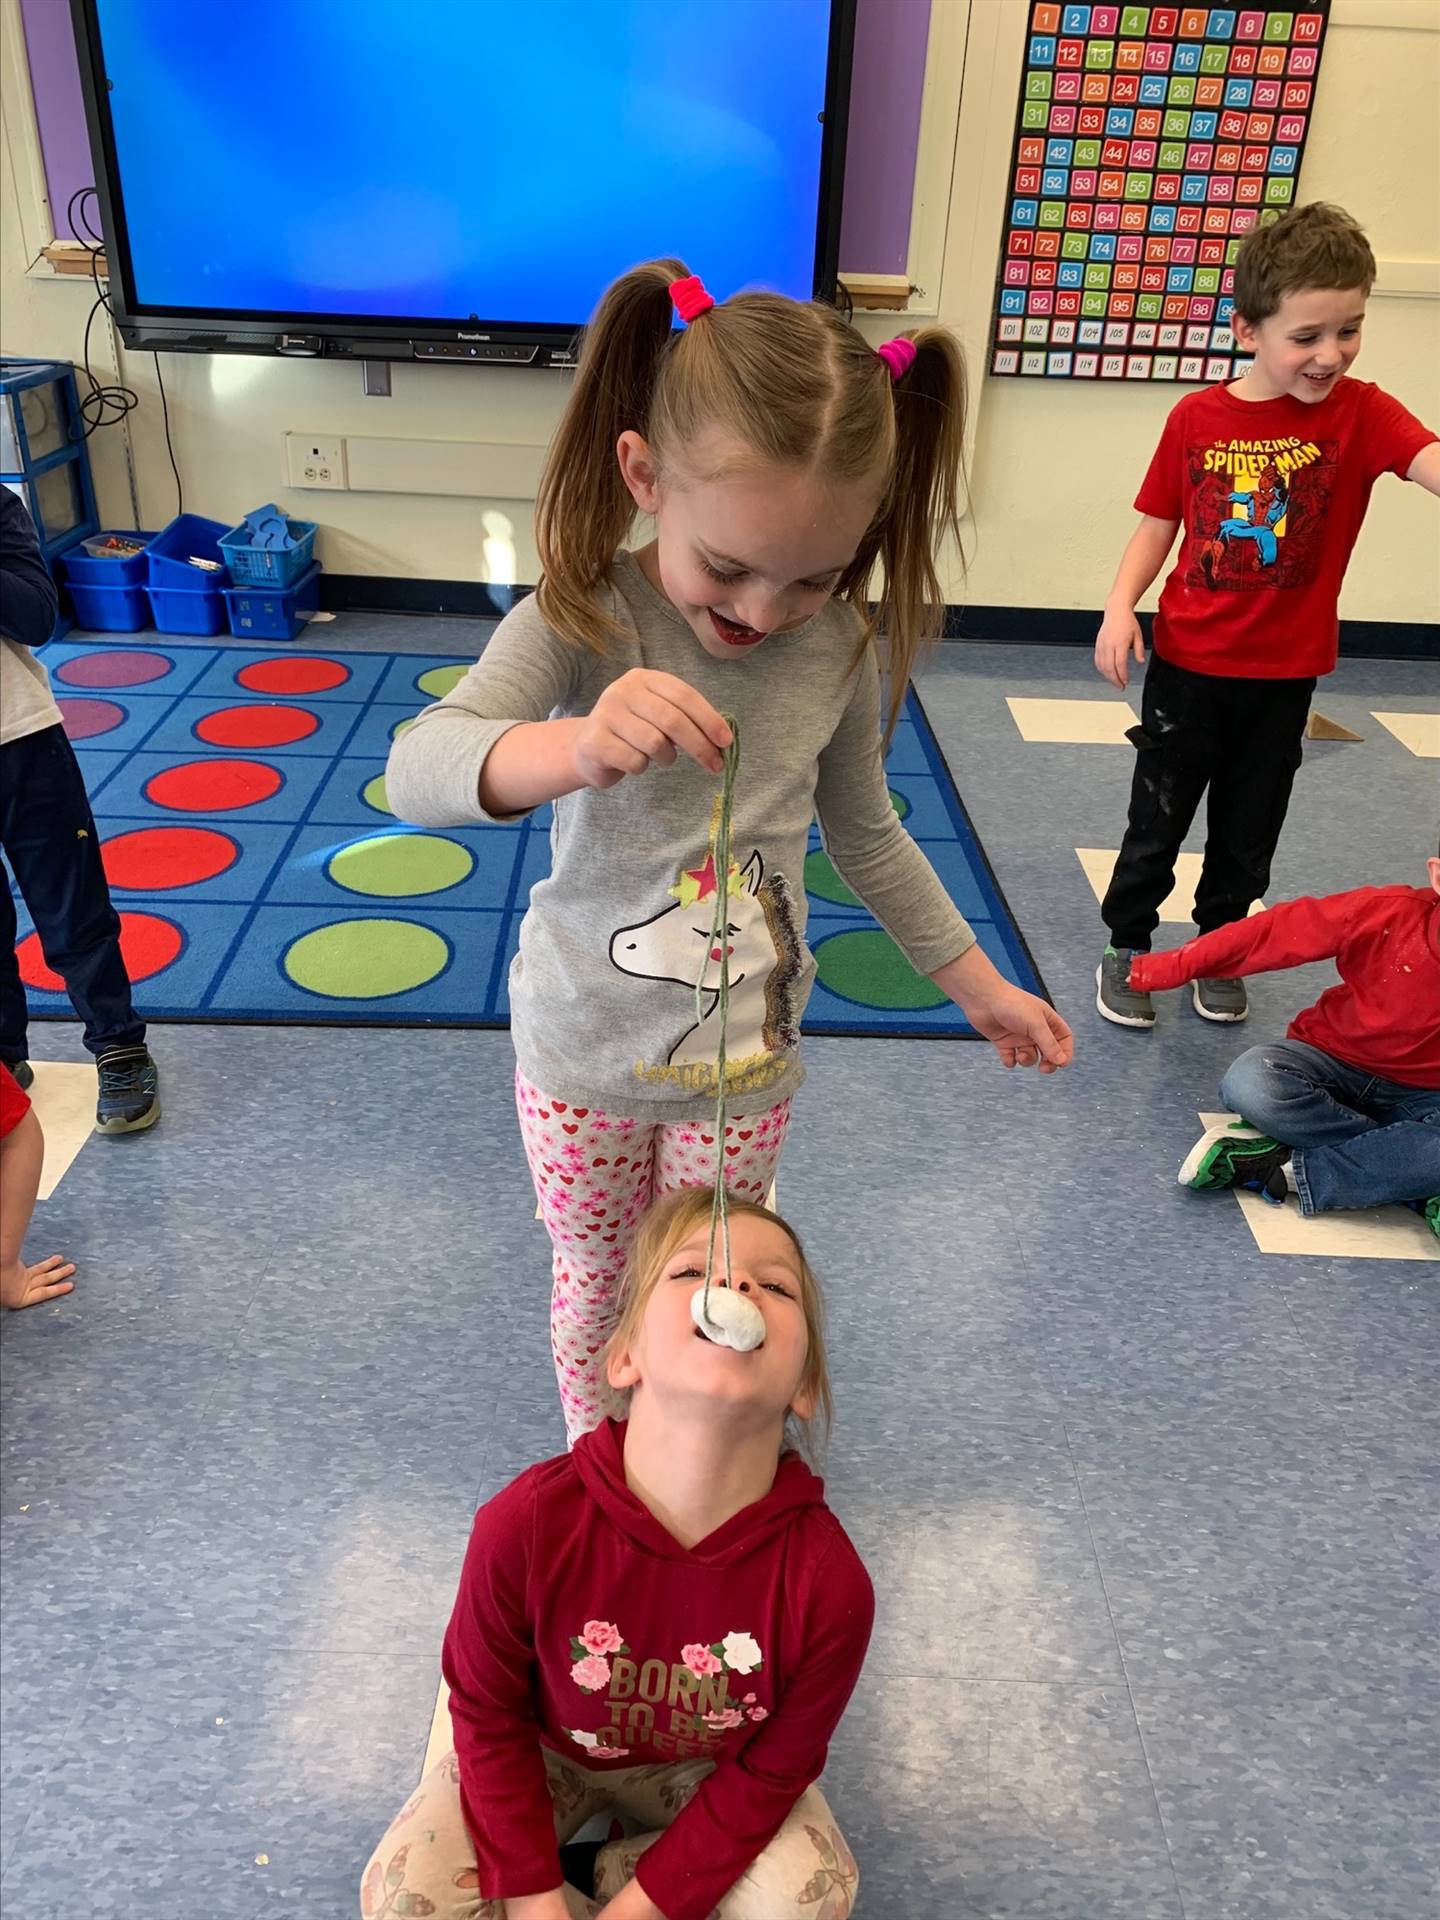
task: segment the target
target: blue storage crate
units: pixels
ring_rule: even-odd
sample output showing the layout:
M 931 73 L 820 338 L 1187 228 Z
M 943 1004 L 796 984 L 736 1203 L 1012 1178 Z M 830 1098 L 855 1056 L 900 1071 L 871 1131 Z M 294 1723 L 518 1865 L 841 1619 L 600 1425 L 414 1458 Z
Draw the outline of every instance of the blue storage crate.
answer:
M 149 627 L 153 622 L 149 594 L 143 585 L 91 586 L 72 581 L 67 586 L 77 626 L 94 631 L 133 632 Z
M 195 591 L 198 583 L 208 582 L 223 626 L 223 607 L 218 600 L 224 582 L 223 572 L 212 573 L 188 564 L 192 556 L 215 562 L 222 570 L 225 557 L 219 547 L 219 539 L 227 530 L 224 524 L 186 513 L 171 521 L 152 541 L 147 551 L 147 582 L 151 589 Z M 171 631 L 219 631 L 220 627 L 202 629 L 178 628 L 164 629 Z
M 156 629 L 165 633 L 212 636 L 224 631 L 226 617 L 224 595 L 221 586 L 199 588 L 161 587 L 152 583 L 147 590 Z M 193 576 L 195 569 L 187 569 Z
M 295 639 L 318 608 L 321 565 L 315 562 L 298 581 L 285 588 L 247 586 L 233 586 L 223 589 L 232 634 L 239 638 Z
M 83 541 L 62 554 L 60 563 L 66 582 L 71 586 L 117 588 L 144 587 L 148 576 L 148 547 L 157 536 L 153 533 L 136 530 L 107 530 L 90 538 L 100 542 L 112 537 L 143 542 L 146 550 L 127 558 L 101 557 L 88 552 Z
M 218 544 L 236 586 L 252 584 L 285 587 L 298 580 L 312 564 L 317 523 L 287 518 L 286 525 L 294 546 L 287 549 L 267 549 L 253 546 L 251 528 L 244 522 L 223 535 Z

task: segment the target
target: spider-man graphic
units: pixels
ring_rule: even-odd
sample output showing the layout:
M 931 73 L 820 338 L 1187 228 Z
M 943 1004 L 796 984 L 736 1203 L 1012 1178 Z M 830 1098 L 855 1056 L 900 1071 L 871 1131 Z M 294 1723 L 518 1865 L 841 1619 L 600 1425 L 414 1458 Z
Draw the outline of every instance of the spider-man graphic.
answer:
M 1267 462 L 1252 489 L 1234 491 L 1226 496 L 1227 504 L 1243 506 L 1246 518 L 1221 519 L 1214 536 L 1201 550 L 1198 560 L 1212 587 L 1226 547 L 1238 541 L 1253 542 L 1258 565 L 1263 568 L 1272 566 L 1278 557 L 1279 543 L 1274 530 L 1288 512 L 1290 495 L 1288 483 L 1273 462 Z

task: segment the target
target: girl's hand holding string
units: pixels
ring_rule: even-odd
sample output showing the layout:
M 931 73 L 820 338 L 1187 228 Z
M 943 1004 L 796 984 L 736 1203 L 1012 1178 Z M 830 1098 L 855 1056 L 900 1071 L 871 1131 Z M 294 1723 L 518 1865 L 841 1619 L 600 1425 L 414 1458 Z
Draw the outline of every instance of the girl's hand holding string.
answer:
M 521 723 L 508 729 L 493 745 L 482 767 L 478 785 L 478 801 L 487 812 L 502 819 L 585 788 L 607 789 L 654 766 L 671 766 L 682 751 L 710 774 L 720 774 L 732 734 L 719 712 L 683 679 L 657 671 L 635 668 L 611 683 L 587 715 Z
M 580 724 L 572 748 L 576 772 L 583 785 L 600 789 L 612 787 L 625 777 L 646 773 L 652 766 L 670 767 L 683 752 L 709 773 L 718 774 L 723 770 L 723 754 L 732 737 L 721 714 L 691 686 L 671 674 L 634 668 L 611 684 Z

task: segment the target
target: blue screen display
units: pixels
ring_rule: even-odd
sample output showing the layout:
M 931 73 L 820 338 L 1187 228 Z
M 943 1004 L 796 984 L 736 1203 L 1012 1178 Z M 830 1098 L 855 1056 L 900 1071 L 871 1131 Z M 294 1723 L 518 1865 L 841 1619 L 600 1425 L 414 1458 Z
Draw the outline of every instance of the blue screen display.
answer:
M 259 0 L 234 8 L 190 0 L 98 0 L 97 10 L 137 306 L 144 309 L 567 323 L 582 321 L 615 274 L 648 257 L 679 255 L 719 296 L 756 283 L 804 297 L 812 292 L 830 6 L 827 0 Z

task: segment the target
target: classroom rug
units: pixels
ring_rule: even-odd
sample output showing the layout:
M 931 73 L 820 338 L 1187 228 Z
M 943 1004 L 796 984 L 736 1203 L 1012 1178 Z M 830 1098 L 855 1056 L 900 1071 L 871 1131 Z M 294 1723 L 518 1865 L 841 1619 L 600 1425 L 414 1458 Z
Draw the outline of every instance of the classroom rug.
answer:
M 185 645 L 127 636 L 127 641 L 65 640 L 42 650 L 69 734 L 84 768 L 140 1014 L 161 1021 L 504 1027 L 508 1022 L 507 977 L 530 891 L 549 866 L 548 807 L 517 824 L 435 832 L 402 826 L 387 809 L 383 771 L 390 742 L 422 705 L 453 687 L 471 663 L 453 656 Z M 820 973 L 803 1027 L 816 1035 L 977 1038 L 961 1013 L 912 967 L 844 885 L 814 836 L 805 869 L 810 939 Z M 1045 990 L 969 820 L 919 699 L 912 691 L 887 763 L 893 802 L 1002 973 L 1039 993 Z M 71 1017 L 60 982 L 47 966 L 21 900 L 18 961 L 35 1016 Z

